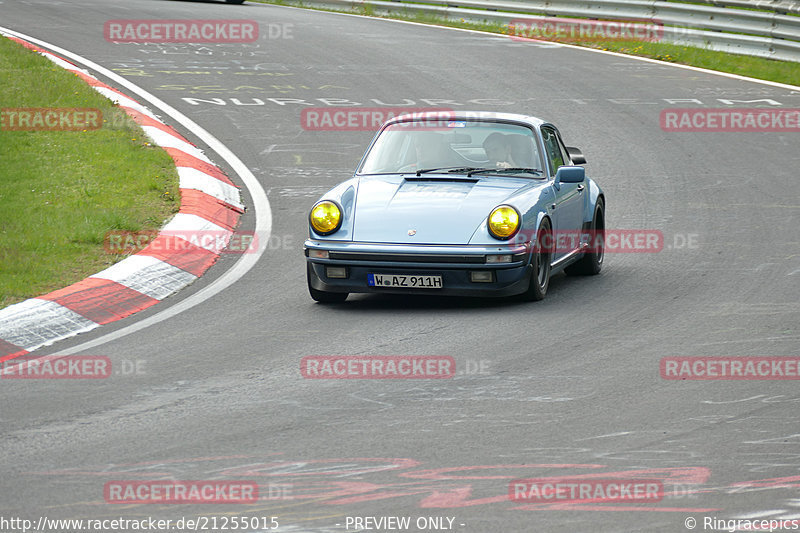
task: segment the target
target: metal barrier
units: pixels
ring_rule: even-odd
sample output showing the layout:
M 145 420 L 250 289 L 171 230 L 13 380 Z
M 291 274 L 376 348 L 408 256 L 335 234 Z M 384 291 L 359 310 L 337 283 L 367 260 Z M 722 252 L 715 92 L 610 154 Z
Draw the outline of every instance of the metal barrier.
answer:
M 569 0 L 493 1 L 452 0 L 447 2 L 412 3 L 400 0 L 392 1 L 368 0 L 304 0 L 301 5 L 355 12 L 371 12 L 377 14 L 404 14 L 410 16 L 422 14 L 450 20 L 507 25 L 511 22 L 529 20 L 533 24 L 542 23 L 550 17 L 634 21 L 662 25 L 663 40 L 671 43 L 706 48 L 713 50 L 789 61 L 800 62 L 800 0 L 699 0 L 695 3 L 658 0 Z

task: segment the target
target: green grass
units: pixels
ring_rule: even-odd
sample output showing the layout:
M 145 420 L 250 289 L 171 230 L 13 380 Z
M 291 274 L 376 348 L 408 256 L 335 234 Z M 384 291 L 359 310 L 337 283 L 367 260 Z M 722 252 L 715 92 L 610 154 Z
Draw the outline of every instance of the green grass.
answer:
M 575 43 L 585 46 L 651 58 L 669 62 L 693 66 L 765 80 L 798 86 L 800 82 L 800 64 L 742 55 L 737 55 L 693 47 L 689 47 L 666 43 L 650 43 L 617 41 L 619 42 Z
M 142 131 L 125 113 L 95 91 L 79 78 L 39 55 L 6 38 L 0 37 L 0 108 L 38 107 L 63 107 L 96 108 L 102 112 L 105 124 L 100 129 L 84 131 L 0 131 L 0 308 L 63 287 L 101 270 L 123 258 L 104 252 L 103 241 L 107 231 L 158 229 L 179 207 L 178 177 L 172 160 L 161 148 L 149 145 Z
M 695 47 L 691 47 L 659 42 L 652 43 L 615 41 L 607 42 L 585 41 L 563 41 L 570 44 L 606 50 L 729 73 L 792 85 L 800 85 L 800 64 L 796 63 L 716 51 Z M 508 25 L 497 23 L 475 23 L 462 20 L 449 20 L 434 15 L 413 13 L 399 9 L 402 4 L 398 4 L 398 10 L 390 15 L 376 14 L 370 5 L 366 4 L 360 9 L 347 12 L 370 16 L 405 20 L 422 23 L 477 30 L 508 35 L 509 31 Z M 309 8 L 302 3 L 289 0 L 250 0 L 265 3 Z M 328 11 L 336 11 L 331 9 L 321 9 Z

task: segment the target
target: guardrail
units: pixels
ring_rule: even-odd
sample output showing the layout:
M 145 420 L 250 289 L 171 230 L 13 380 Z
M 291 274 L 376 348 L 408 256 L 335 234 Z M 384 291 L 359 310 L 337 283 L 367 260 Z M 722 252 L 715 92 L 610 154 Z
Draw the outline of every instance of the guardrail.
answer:
M 698 4 L 659 0 L 561 0 L 493 1 L 452 0 L 447 2 L 412 3 L 400 0 L 391 1 L 371 0 L 304 0 L 301 5 L 348 11 L 413 15 L 424 14 L 446 19 L 482 23 L 506 24 L 528 20 L 532 23 L 543 23 L 550 17 L 635 21 L 663 26 L 662 40 L 676 44 L 707 48 L 713 50 L 789 61 L 800 62 L 800 15 L 800 0 L 697 0 Z

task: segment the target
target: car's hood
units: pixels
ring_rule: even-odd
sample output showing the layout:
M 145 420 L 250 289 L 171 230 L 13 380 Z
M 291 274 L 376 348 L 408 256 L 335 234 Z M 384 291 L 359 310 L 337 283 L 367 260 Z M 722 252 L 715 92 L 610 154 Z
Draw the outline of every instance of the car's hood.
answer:
M 517 178 L 491 177 L 475 177 L 469 180 L 464 176 L 417 176 L 410 174 L 361 177 L 356 202 L 353 237 L 355 241 L 415 244 L 466 244 L 494 207 L 502 203 L 519 189 L 530 184 L 529 180 Z

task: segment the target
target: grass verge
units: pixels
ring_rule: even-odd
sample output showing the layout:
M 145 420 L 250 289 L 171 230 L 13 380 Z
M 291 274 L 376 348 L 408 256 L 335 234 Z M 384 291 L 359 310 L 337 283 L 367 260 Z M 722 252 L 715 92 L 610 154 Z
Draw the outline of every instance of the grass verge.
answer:
M 0 108 L 94 108 L 102 111 L 103 127 L 94 130 L 64 131 L 11 131 L 0 126 L 0 308 L 69 285 L 118 261 L 124 256 L 106 254 L 103 245 L 105 233 L 112 230 L 136 231 L 160 228 L 167 219 L 179 209 L 178 177 L 172 159 L 160 148 L 149 144 L 142 130 L 122 111 L 76 76 L 36 53 L 0 35 Z
M 796 86 L 800 85 L 800 69 L 796 63 L 716 51 L 695 47 L 682 46 L 664 42 L 616 41 L 592 41 L 562 41 L 571 44 L 649 58 L 729 73 Z M 477 30 L 508 35 L 509 31 L 508 25 L 496 23 L 479 23 L 441 18 L 434 15 L 399 11 L 387 15 L 376 12 L 368 3 L 356 10 L 334 10 L 305 5 L 302 1 L 282 0 L 250 0 L 262 3 L 299 7 L 329 11 L 343 12 L 383 18 L 389 18 L 436 25 Z

